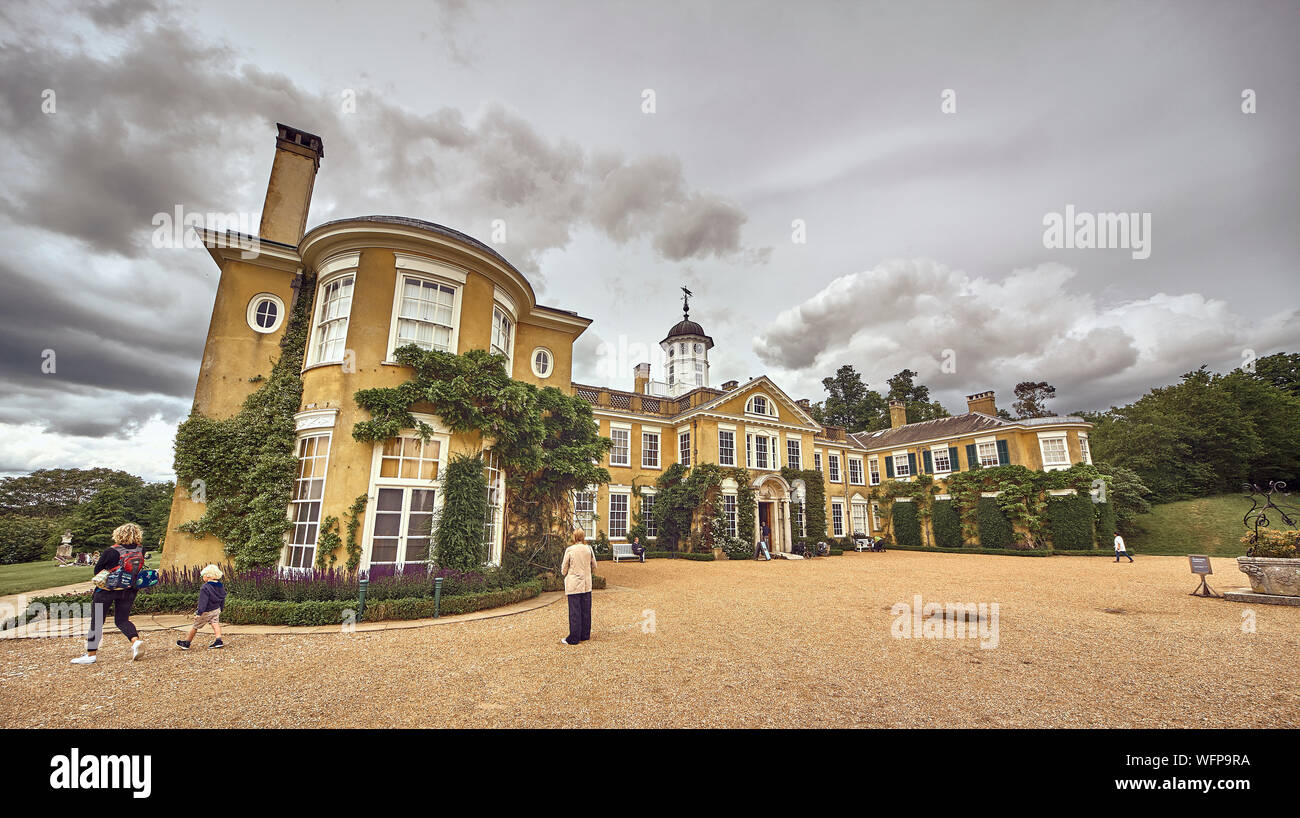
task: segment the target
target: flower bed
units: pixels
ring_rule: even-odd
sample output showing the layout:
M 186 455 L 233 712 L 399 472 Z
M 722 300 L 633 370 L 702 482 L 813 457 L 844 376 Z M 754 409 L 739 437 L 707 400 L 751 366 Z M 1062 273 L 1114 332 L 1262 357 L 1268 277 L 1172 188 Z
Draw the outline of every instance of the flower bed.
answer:
M 286 573 L 270 569 L 239 571 L 227 568 L 224 580 L 228 595 L 221 619 L 228 624 L 289 625 L 338 625 L 354 616 L 359 606 L 359 575 L 331 569 Z M 453 615 L 513 604 L 540 595 L 546 583 L 540 579 L 511 583 L 505 574 L 495 570 L 483 573 L 448 570 L 428 571 L 422 565 L 403 571 L 371 570 L 364 621 L 424 619 L 434 616 L 434 578 L 443 578 L 439 609 L 441 615 Z M 195 611 L 202 581 L 195 568 L 161 571 L 159 585 L 140 591 L 133 607 L 133 614 L 191 614 Z M 35 598 L 27 609 L 92 602 L 91 593 Z

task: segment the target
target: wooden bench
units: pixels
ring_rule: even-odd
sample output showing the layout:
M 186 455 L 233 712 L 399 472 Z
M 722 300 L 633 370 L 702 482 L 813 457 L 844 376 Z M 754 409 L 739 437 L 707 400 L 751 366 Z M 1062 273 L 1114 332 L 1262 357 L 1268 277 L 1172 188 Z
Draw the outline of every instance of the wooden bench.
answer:
M 631 543 L 625 542 L 617 542 L 611 543 L 612 549 L 613 561 L 617 563 L 621 559 L 639 559 L 644 562 L 644 557 L 638 557 L 634 552 Z

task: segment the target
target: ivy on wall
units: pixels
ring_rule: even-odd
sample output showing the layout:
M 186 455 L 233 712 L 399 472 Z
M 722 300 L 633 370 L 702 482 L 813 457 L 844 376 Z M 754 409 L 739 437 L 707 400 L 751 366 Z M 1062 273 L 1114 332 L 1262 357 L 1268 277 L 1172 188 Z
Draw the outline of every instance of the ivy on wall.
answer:
M 489 444 L 507 473 L 506 500 L 513 521 L 522 521 L 524 540 L 551 533 L 572 524 L 571 493 L 593 484 L 609 483 L 608 470 L 598 465 L 613 443 L 600 435 L 589 402 L 551 387 L 540 387 L 508 377 L 503 356 L 476 349 L 457 354 L 407 345 L 394 352 L 395 361 L 414 370 L 413 378 L 398 386 L 360 390 L 353 397 L 372 417 L 354 425 L 353 438 L 361 442 L 379 442 L 397 435 L 404 429 L 415 429 L 426 438 L 433 430 L 412 415 L 416 410 L 436 415 L 455 434 L 477 433 Z
M 480 455 L 457 454 L 451 457 L 447 464 L 443 481 L 443 505 L 437 522 L 432 559 L 441 568 L 469 572 L 481 569 L 487 558 L 484 552 L 485 526 L 488 511 L 487 484 L 483 460 Z
M 935 545 L 942 548 L 956 548 L 963 546 L 962 525 L 960 517 L 952 500 L 935 500 L 931 517 L 935 541 Z
M 342 539 L 339 533 L 339 521 L 336 516 L 328 515 L 323 518 L 320 524 L 315 559 L 315 567 L 323 570 L 333 566 L 337 560 L 337 550 L 342 544 Z
M 754 543 L 756 502 L 754 490 L 749 484 L 749 474 L 744 468 L 729 468 L 710 463 L 702 463 L 692 468 L 674 462 L 656 480 L 657 493 L 653 511 L 657 530 L 657 548 L 671 551 L 709 550 L 715 546 L 723 547 L 725 542 L 719 542 L 711 523 L 719 512 L 722 482 L 729 478 L 737 482 L 737 538 L 748 545 Z
M 979 546 L 983 548 L 1007 548 L 1013 544 L 1015 533 L 1012 523 L 1003 512 L 997 498 L 989 497 L 980 497 L 976 505 L 976 515 Z
M 358 496 L 345 514 L 347 537 L 346 545 L 347 559 L 345 564 L 348 571 L 354 571 L 359 568 L 362 552 L 361 547 L 357 539 L 357 534 L 361 524 L 361 516 L 368 502 L 368 495 L 363 494 Z
M 785 467 L 779 472 L 787 482 L 792 484 L 797 480 L 803 480 L 805 486 L 806 540 L 816 542 L 825 539 L 827 531 L 825 485 L 823 473 L 814 469 L 802 470 Z M 796 513 L 792 504 L 792 514 Z M 800 539 L 796 533 L 795 539 Z
M 1090 496 L 1084 494 L 1050 497 L 1047 501 L 1047 518 L 1050 537 L 1053 548 L 1058 549 L 1083 550 L 1092 548 L 1094 543 L 1094 513 Z
M 921 521 L 917 502 L 893 502 L 892 507 L 892 517 L 895 542 L 900 545 L 909 546 L 921 546 Z
M 180 526 L 179 530 L 201 537 L 209 533 L 218 537 L 238 569 L 265 566 L 278 562 L 290 524 L 287 514 L 297 467 L 294 415 L 299 411 L 302 393 L 301 371 L 315 284 L 314 276 L 304 277 L 280 342 L 280 356 L 261 385 L 247 397 L 237 415 L 220 421 L 194 412 L 178 426 L 175 442 L 174 468 L 181 486 L 190 486 L 193 495 L 200 487 L 206 503 L 203 515 Z

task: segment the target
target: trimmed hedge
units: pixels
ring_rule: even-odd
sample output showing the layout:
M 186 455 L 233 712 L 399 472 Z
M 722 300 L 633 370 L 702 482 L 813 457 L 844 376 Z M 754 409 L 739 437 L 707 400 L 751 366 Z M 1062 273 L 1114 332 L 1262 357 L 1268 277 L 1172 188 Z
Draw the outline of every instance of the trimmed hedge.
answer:
M 563 577 L 558 575 L 548 575 L 537 580 L 542 583 L 542 590 L 548 592 L 565 590 Z M 593 574 L 592 581 L 593 590 L 605 590 L 607 586 L 605 577 Z
M 957 554 L 980 554 L 1006 556 L 1045 557 L 1055 554 L 1049 549 L 982 548 L 978 547 L 945 548 L 890 545 L 887 549 L 892 550 Z
M 647 559 L 657 558 L 670 559 L 681 559 L 699 561 L 715 561 L 715 557 L 712 552 L 699 553 L 691 552 L 659 551 L 648 550 L 645 555 Z
M 951 500 L 937 500 L 933 503 L 931 520 L 937 547 L 944 548 L 961 548 L 963 544 L 962 539 L 962 526 L 959 514 Z
M 1109 502 L 1102 503 L 1092 503 L 1095 514 L 1095 529 L 1098 547 L 1108 548 L 1112 546 L 1117 527 L 1117 518 L 1113 503 Z
M 339 625 L 345 621 L 345 611 L 357 611 L 358 600 L 296 601 L 245 600 L 234 598 L 228 600 L 221 613 L 224 624 L 284 625 L 289 626 L 320 625 Z M 439 614 L 448 616 L 508 605 L 539 596 L 545 583 L 538 579 L 513 587 L 488 592 L 445 596 L 440 599 Z M 368 600 L 364 621 L 421 619 L 434 617 L 434 601 L 431 597 Z M 161 613 L 192 614 L 197 606 L 198 594 L 141 593 L 133 606 L 133 615 Z M 37 598 L 31 602 L 47 605 L 91 603 L 92 594 L 73 594 L 62 596 Z M 605 588 L 604 577 L 593 577 L 593 587 Z
M 996 498 L 988 497 L 981 497 L 977 505 L 977 517 L 979 544 L 980 549 L 999 548 L 1007 548 L 1014 543 L 1014 526 L 1006 517 L 999 506 Z
M 1090 495 L 1082 494 L 1048 497 L 1046 514 L 1053 550 L 1080 550 L 1092 548 L 1094 541 L 1094 514 Z
M 829 548 L 829 556 L 834 556 L 843 555 L 845 552 L 845 550 L 841 548 Z
M 892 508 L 893 533 L 895 542 L 900 545 L 914 546 L 921 547 L 921 528 L 918 510 L 915 502 L 894 502 Z

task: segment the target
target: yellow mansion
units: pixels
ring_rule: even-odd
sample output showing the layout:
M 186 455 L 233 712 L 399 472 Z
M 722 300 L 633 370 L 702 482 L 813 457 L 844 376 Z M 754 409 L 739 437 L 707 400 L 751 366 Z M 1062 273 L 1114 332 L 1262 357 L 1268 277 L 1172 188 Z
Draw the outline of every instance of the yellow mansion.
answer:
M 257 238 L 199 231 L 221 273 L 194 399 L 194 413 L 216 419 L 232 417 L 279 355 L 279 343 L 306 274 L 316 278 L 302 373 L 302 401 L 294 420 L 299 464 L 281 565 L 306 568 L 315 560 L 322 518 L 341 515 L 361 494 L 369 498 L 359 525 L 362 568 L 425 561 L 429 546 L 429 524 L 441 504 L 441 466 L 453 452 L 480 452 L 485 443 L 475 435 L 454 435 L 434 415 L 416 416 L 434 430 L 425 441 L 413 429 L 383 443 L 357 442 L 350 430 L 369 415 L 352 400 L 357 389 L 398 386 L 411 372 L 394 361 L 394 349 L 409 344 L 455 352 L 483 349 L 503 354 L 513 379 L 561 388 L 590 402 L 602 434 L 614 442 L 606 464 L 612 480 L 574 496 L 574 518 L 590 532 L 605 532 L 614 542 L 625 537 L 635 515 L 654 503 L 654 479 L 672 463 L 746 467 L 756 494 L 756 530 L 770 529 L 773 549 L 788 552 L 804 524 L 790 513 L 804 488 L 781 477 L 781 468 L 818 469 L 825 479 L 827 535 L 836 537 L 881 530 L 885 524 L 870 497 L 871 486 L 927 472 L 937 478 L 976 466 L 1016 463 L 1035 469 L 1063 468 L 1089 459 L 1087 422 L 1073 416 L 1010 421 L 997 417 L 993 392 L 971 395 L 966 414 L 907 425 L 902 405 L 891 405 L 893 429 L 856 434 L 815 422 L 805 400 L 794 400 L 767 377 L 712 386 L 708 357 L 714 341 L 687 314 L 660 342 L 667 368 L 662 381 L 652 380 L 650 363 L 636 365 L 633 392 L 572 382 L 572 348 L 592 319 L 538 303 L 531 283 L 497 251 L 470 236 L 437 224 L 402 217 L 368 216 L 335 220 L 305 231 L 312 190 L 324 149 L 320 137 L 281 124 Z M 164 566 L 223 561 L 221 541 L 176 530 L 203 513 L 192 486 L 178 485 L 169 521 Z M 491 561 L 500 561 L 509 509 L 504 506 L 504 476 L 488 454 L 490 512 L 484 532 Z M 723 485 L 724 504 L 734 533 L 736 484 Z

